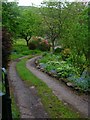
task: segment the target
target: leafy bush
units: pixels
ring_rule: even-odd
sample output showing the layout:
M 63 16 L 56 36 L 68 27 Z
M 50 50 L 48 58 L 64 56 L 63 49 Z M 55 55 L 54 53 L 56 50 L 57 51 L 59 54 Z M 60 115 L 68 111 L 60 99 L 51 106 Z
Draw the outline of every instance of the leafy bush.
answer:
M 34 36 L 30 39 L 29 44 L 28 46 L 30 50 L 32 50 L 37 49 L 38 45 L 42 38 L 40 37 L 34 37 Z
M 67 61 L 63 61 L 61 56 L 55 55 L 56 54 L 51 54 L 47 53 L 49 54 L 45 54 L 42 59 L 39 60 L 39 63 L 43 63 L 46 64 L 45 70 L 49 72 L 52 70 L 55 70 L 57 72 L 57 76 L 59 77 L 66 78 L 70 76 L 72 74 L 79 74 L 78 71 L 79 71 L 77 67 L 76 69 L 72 64 Z
M 42 51 L 49 51 L 50 49 L 50 43 L 46 40 L 41 37 L 32 37 L 30 41 L 28 47 L 29 45 L 29 49 L 34 50 L 34 49 L 38 49 Z
M 70 56 L 70 52 L 71 53 L 69 48 L 65 48 L 62 52 L 62 56 L 64 60 Z
M 35 50 L 37 47 L 37 45 L 35 41 L 31 41 L 28 46 L 30 50 Z
M 50 49 L 50 45 L 47 40 L 44 40 L 44 38 L 41 42 L 40 41 L 38 46 L 41 51 L 49 51 Z
M 58 73 L 59 77 L 66 78 L 70 76 L 72 74 L 78 74 L 77 70 L 78 71 L 74 66 L 73 66 L 65 61 L 61 61 L 59 65 L 56 69 L 57 73 Z
M 81 69 L 78 67 L 73 65 L 73 64 L 69 58 L 64 61 L 62 58 L 61 54 L 57 54 L 57 55 L 49 53 L 44 53 L 43 57 L 40 59 L 39 58 L 39 63 L 43 63 L 41 64 L 45 67 L 44 68 L 47 72 L 51 72 L 51 73 L 53 72 L 57 78 L 67 78 L 66 80 L 71 82 L 78 88 L 84 91 L 90 91 L 90 74 L 89 76 L 88 72 L 86 68 L 82 73 L 82 75 L 80 71 Z

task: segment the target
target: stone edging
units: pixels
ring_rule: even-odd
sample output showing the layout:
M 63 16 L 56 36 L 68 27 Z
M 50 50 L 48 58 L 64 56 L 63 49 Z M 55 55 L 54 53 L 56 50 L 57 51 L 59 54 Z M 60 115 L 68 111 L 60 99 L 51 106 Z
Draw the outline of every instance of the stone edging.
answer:
M 90 91 L 83 91 L 78 87 L 72 83 L 70 82 L 65 78 L 66 79 L 62 78 L 58 78 L 57 75 L 52 73 L 53 72 L 48 72 L 43 68 L 41 67 L 38 61 L 42 56 L 40 56 L 36 58 L 34 62 L 35 62 L 35 67 L 40 70 L 40 71 L 45 73 L 52 77 L 56 78 L 58 80 L 63 82 L 69 87 L 76 91 L 81 92 L 88 94 Z

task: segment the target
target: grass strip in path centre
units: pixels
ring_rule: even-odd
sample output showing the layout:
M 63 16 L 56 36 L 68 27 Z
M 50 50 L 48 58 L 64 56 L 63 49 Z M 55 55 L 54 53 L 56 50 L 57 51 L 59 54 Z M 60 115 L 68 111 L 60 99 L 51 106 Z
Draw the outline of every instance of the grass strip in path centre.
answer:
M 50 117 L 51 118 L 80 118 L 80 115 L 67 106 L 62 102 L 54 95 L 52 91 L 45 83 L 30 72 L 26 67 L 26 62 L 28 59 L 26 58 L 24 59 L 23 59 L 17 63 L 17 66 L 16 64 L 17 71 L 22 80 L 24 80 L 27 84 L 31 86 L 35 86 L 35 88 L 36 88 L 38 92 L 38 96 L 40 97 L 43 104 L 46 110 Z

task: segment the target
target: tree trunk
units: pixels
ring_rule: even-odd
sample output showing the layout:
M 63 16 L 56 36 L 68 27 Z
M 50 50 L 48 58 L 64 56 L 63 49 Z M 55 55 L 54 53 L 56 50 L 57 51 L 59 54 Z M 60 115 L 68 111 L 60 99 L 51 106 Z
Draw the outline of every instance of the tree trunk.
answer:
M 26 43 L 28 47 L 29 39 L 28 41 L 27 37 L 25 37 Z
M 29 36 L 26 36 L 25 39 L 28 47 L 29 41 L 31 38 L 31 36 L 27 37 Z

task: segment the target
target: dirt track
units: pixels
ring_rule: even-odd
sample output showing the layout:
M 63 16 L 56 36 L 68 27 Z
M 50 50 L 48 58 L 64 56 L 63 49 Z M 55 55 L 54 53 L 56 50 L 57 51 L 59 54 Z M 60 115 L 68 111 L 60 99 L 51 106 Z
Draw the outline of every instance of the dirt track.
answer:
M 40 99 L 37 95 L 37 92 L 34 86 L 28 87 L 20 78 L 17 73 L 16 68 L 16 61 L 12 61 L 9 68 L 9 76 L 11 88 L 12 86 L 14 90 L 14 95 L 18 106 L 20 110 L 21 116 L 21 118 L 49 118 L 48 114 L 45 111 Z M 34 62 L 37 57 L 31 59 L 26 62 L 26 67 L 35 75 L 43 81 L 51 88 L 53 92 L 58 98 L 64 102 L 64 104 L 68 105 L 72 108 L 77 112 L 79 112 L 83 115 L 85 115 L 82 117 L 88 117 L 88 95 L 83 94 L 81 95 L 80 95 L 76 92 L 72 90 L 63 83 L 59 81 L 54 78 L 53 78 L 42 72 L 37 69 L 36 68 Z
M 26 66 L 31 72 L 43 81 L 51 88 L 53 92 L 59 99 L 60 101 L 61 99 L 64 103 L 69 105 L 69 106 L 74 108 L 75 110 L 75 111 L 79 112 L 86 117 L 88 117 L 88 95 L 82 94 L 81 95 L 76 92 L 72 90 L 60 81 L 56 80 L 56 79 L 51 77 L 44 73 L 36 69 L 34 62 L 37 57 L 36 57 L 34 58 L 33 58 L 27 61 Z
M 20 118 L 48 118 L 48 116 L 46 112 L 45 111 L 40 99 L 37 95 L 37 92 L 34 86 L 29 87 L 21 80 L 16 71 L 16 64 L 17 62 L 15 61 L 10 63 L 9 72 L 9 79 L 10 85 L 14 90 L 14 94 L 16 101 L 17 104 L 20 110 L 21 115 Z

